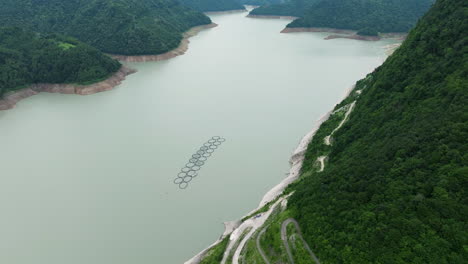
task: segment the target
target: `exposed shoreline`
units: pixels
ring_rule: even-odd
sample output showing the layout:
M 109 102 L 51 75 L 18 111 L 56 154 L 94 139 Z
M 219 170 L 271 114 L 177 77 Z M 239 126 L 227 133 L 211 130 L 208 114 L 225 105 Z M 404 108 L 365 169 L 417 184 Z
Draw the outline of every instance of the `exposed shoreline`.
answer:
M 249 11 L 246 9 L 232 9 L 234 10 L 217 11 L 207 11 L 203 13 L 207 15 L 209 15 L 224 14 L 241 13 Z
M 369 41 L 378 41 L 382 39 L 382 37 L 378 36 L 366 36 L 354 34 L 352 35 L 330 35 L 323 39 L 328 40 L 341 38 L 358 40 Z
M 0 111 L 14 108 L 18 102 L 22 100 L 42 92 L 68 94 L 89 95 L 110 90 L 119 85 L 129 75 L 136 72 L 136 70 L 123 66 L 109 78 L 102 81 L 88 85 L 66 84 L 55 84 L 45 83 L 33 84 L 26 88 L 6 93 L 0 100 Z M 198 26 L 192 28 L 183 34 L 184 36 L 179 46 L 171 51 L 157 55 L 128 56 L 108 54 L 113 58 L 125 62 L 137 62 L 156 61 L 167 60 L 177 56 L 182 55 L 188 50 L 189 40 L 190 37 L 194 36 L 204 29 L 212 28 L 218 25 L 212 22 L 211 24 Z
M 261 15 L 249 14 L 245 17 L 253 18 L 268 19 L 279 19 L 294 20 L 298 18 L 299 17 L 290 16 L 286 16 L 268 15 Z
M 334 107 L 316 121 L 311 131 L 303 137 L 289 159 L 290 165 L 290 169 L 287 177 L 282 180 L 282 181 L 267 192 L 266 192 L 258 206 L 240 219 L 250 215 L 262 208 L 263 206 L 279 197 L 287 187 L 289 185 L 298 179 L 303 162 L 305 158 L 305 153 L 309 144 L 312 140 L 315 134 L 320 127 L 321 124 L 327 120 L 333 111 L 332 109 L 343 100 L 348 97 L 355 87 L 354 85 L 345 90 L 343 98 L 337 102 Z M 227 236 L 235 233 L 239 233 L 239 227 L 242 227 L 241 219 L 236 221 L 224 222 L 225 230 L 221 237 L 212 244 L 184 263 L 185 264 L 199 264 L 203 259 L 210 249 L 217 245 Z
M 141 62 L 158 61 L 167 60 L 183 54 L 188 50 L 189 42 L 190 44 L 189 38 L 198 34 L 201 30 L 212 28 L 218 25 L 214 23 L 209 24 L 197 26 L 192 28 L 183 34 L 183 38 L 181 42 L 178 47 L 168 52 L 156 55 L 139 55 L 133 56 L 119 55 L 109 54 L 112 58 L 125 62 Z
M 122 81 L 129 75 L 136 72 L 135 70 L 122 66 L 120 69 L 107 79 L 100 82 L 88 85 L 66 84 L 49 84 L 43 83 L 37 84 L 33 84 L 26 88 L 20 90 L 7 93 L 0 101 L 0 110 L 6 110 L 14 108 L 18 102 L 24 99 L 43 92 L 52 93 L 87 95 L 111 90 L 115 87 L 121 84 Z
M 317 32 L 336 33 L 323 38 L 326 40 L 336 39 L 341 38 L 358 40 L 369 41 L 376 41 L 380 40 L 384 38 L 394 38 L 399 40 L 403 40 L 407 37 L 407 33 L 383 33 L 378 36 L 369 36 L 357 35 L 357 31 L 351 30 L 331 28 L 311 27 L 306 27 L 290 28 L 286 27 L 280 32 L 283 33 L 308 32 Z M 339 33 L 341 35 L 335 35 Z

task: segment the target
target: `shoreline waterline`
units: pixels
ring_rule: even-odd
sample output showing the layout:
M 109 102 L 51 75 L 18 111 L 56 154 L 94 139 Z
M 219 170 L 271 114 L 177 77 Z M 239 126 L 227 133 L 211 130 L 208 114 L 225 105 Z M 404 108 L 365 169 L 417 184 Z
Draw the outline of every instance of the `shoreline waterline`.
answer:
M 88 85 L 62 84 L 52 84 L 44 83 L 32 84 L 25 88 L 7 93 L 3 98 L 0 98 L 0 111 L 7 110 L 15 108 L 17 103 L 22 100 L 42 92 L 68 94 L 88 95 L 111 90 L 122 83 L 128 75 L 135 73 L 137 71 L 122 65 L 120 69 L 105 80 Z M 217 24 L 213 23 L 210 24 L 193 27 L 185 33 L 181 42 L 177 48 L 162 54 L 153 55 L 130 56 L 107 54 L 111 57 L 123 62 L 143 62 L 167 60 L 183 54 L 188 50 L 189 42 L 190 44 L 189 38 L 197 35 L 200 31 L 218 26 Z
M 17 103 L 22 100 L 42 92 L 67 94 L 88 95 L 111 90 L 122 83 L 122 81 L 126 79 L 127 76 L 136 72 L 136 70 L 123 66 L 120 69 L 108 78 L 102 81 L 88 85 L 64 84 L 49 84 L 45 83 L 33 84 L 20 90 L 7 93 L 0 101 L 0 110 L 7 110 L 15 108 Z
M 302 138 L 297 146 L 291 155 L 289 162 L 290 164 L 290 169 L 287 177 L 264 194 L 262 199 L 257 207 L 239 219 L 234 221 L 224 222 L 225 229 L 222 235 L 212 244 L 184 263 L 185 264 L 199 264 L 210 250 L 221 242 L 226 237 L 236 232 L 243 222 L 240 220 L 254 213 L 270 202 L 271 202 L 280 197 L 286 187 L 298 179 L 303 162 L 305 158 L 305 153 L 309 144 L 322 124 L 328 119 L 336 106 L 342 101 L 349 96 L 349 94 L 355 89 L 355 85 L 345 89 L 343 97 L 329 111 L 322 115 L 319 119 L 315 121 L 313 128 L 304 136 Z
M 268 19 L 277 19 L 294 20 L 300 18 L 298 17 L 292 16 L 288 16 L 270 15 L 261 15 L 249 14 L 245 17 L 251 18 Z
M 204 12 L 204 14 L 209 15 L 227 14 L 240 13 L 246 12 L 249 10 L 245 9 L 232 9 L 234 10 L 217 11 L 208 11 Z
M 335 33 L 324 38 L 325 40 L 329 40 L 341 38 L 357 40 L 370 41 L 378 41 L 382 39 L 389 39 L 393 38 L 399 40 L 403 40 L 407 37 L 407 33 L 400 33 L 396 32 L 382 33 L 377 36 L 366 36 L 357 34 L 358 31 L 352 30 L 332 28 L 312 27 L 302 27 L 292 28 L 286 27 L 279 33 L 289 33 L 308 32 L 312 32 L 312 33 L 316 32 Z M 341 35 L 335 35 L 339 33 Z
M 189 48 L 190 38 L 196 35 L 203 30 L 213 28 L 218 26 L 215 22 L 210 24 L 197 26 L 193 27 L 183 34 L 183 38 L 180 43 L 178 47 L 174 49 L 164 53 L 155 55 L 137 55 L 133 56 L 110 54 L 108 55 L 113 58 L 123 62 L 140 62 L 161 61 L 166 60 L 185 54 Z

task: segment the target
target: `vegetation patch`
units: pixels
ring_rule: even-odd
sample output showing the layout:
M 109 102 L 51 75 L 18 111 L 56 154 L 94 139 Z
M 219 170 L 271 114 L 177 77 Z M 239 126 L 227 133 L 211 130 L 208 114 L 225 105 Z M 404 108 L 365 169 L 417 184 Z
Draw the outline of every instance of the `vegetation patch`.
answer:
M 49 35 L 45 34 L 38 34 L 18 28 L 0 27 L 0 98 L 7 92 L 20 89 L 35 83 L 59 83 L 82 84 L 89 84 L 103 80 L 107 78 L 120 69 L 121 65 L 119 62 L 105 55 L 94 48 L 70 38 L 54 34 Z
M 224 253 L 228 245 L 229 241 L 229 236 L 226 236 L 221 242 L 209 250 L 203 259 L 200 263 L 201 264 L 217 264 L 221 263 Z
M 229 253 L 226 263 L 231 263 L 236 250 L 241 242 L 250 231 L 251 231 L 252 227 L 247 227 L 239 237 L 237 240 Z
M 58 46 L 64 50 L 67 50 L 71 48 L 75 48 L 76 46 L 76 45 L 69 43 L 64 42 L 60 42 L 59 41 Z

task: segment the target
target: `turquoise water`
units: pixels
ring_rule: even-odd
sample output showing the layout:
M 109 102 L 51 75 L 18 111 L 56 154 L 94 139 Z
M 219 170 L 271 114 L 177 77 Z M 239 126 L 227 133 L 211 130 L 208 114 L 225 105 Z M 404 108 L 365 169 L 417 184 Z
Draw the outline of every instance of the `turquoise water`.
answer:
M 88 96 L 41 94 L 22 101 L 15 109 L 0 113 L 1 164 L 0 185 L 0 263 L 17 264 L 181 264 L 217 239 L 223 231 L 222 222 L 237 219 L 257 206 L 263 194 L 282 179 L 289 168 L 288 159 L 300 139 L 313 127 L 315 120 L 330 109 L 357 80 L 382 63 L 386 56 L 383 47 L 391 41 L 367 42 L 343 39 L 324 41 L 325 33 L 280 34 L 288 20 L 257 19 L 245 18 L 246 13 L 210 16 L 220 26 L 202 32 L 192 39 L 188 53 L 168 61 L 131 64 L 139 72 L 128 77 L 124 83 L 112 91 Z M 216 151 L 185 190 L 179 189 L 172 181 L 190 157 L 206 140 L 215 135 L 228 139 Z

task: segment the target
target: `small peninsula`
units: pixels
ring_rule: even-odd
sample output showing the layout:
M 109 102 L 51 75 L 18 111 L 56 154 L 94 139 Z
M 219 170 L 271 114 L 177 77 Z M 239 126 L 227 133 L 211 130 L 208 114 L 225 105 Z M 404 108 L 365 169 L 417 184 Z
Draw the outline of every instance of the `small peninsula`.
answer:
M 88 94 L 108 90 L 119 84 L 125 77 L 134 71 L 124 67 L 117 61 L 109 57 L 98 50 L 73 38 L 54 34 L 40 34 L 15 27 L 1 27 L 0 35 L 0 110 L 10 109 L 20 100 L 42 91 L 47 92 L 52 92 L 82 94 Z

